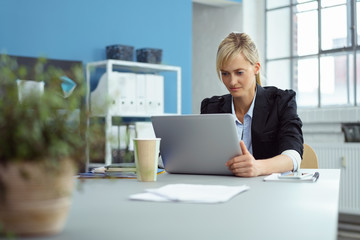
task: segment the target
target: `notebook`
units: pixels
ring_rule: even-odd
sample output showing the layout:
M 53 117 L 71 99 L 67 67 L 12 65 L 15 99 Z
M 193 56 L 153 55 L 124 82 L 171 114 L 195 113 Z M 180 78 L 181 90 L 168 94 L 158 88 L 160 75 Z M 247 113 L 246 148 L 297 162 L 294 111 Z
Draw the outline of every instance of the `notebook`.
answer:
M 204 174 L 225 175 L 234 175 L 225 165 L 228 160 L 236 156 L 241 154 L 241 151 L 237 134 L 234 118 L 231 114 L 205 114 L 203 115 L 171 115 L 155 116 L 151 117 L 154 130 L 156 137 L 161 138 L 160 147 L 160 153 L 166 171 L 170 173 Z

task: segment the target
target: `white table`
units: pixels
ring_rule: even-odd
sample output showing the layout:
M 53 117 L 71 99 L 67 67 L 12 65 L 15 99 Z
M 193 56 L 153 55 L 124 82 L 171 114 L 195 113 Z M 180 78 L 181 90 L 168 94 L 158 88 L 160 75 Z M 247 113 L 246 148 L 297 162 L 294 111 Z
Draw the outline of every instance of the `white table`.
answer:
M 83 190 L 75 192 L 72 206 L 65 228 L 61 234 L 43 239 L 105 239 L 177 239 L 181 240 L 190 239 L 251 239 L 272 240 L 289 239 L 293 240 L 330 239 L 335 240 L 337 235 L 339 192 L 340 170 L 334 169 L 320 169 L 320 179 L 315 183 L 263 182 L 264 177 L 250 178 L 242 178 L 226 176 L 210 176 L 192 175 L 162 174 L 158 176 L 158 181 L 149 183 L 139 182 L 135 179 L 88 179 L 82 183 L 78 182 Z M 147 188 L 156 188 L 171 183 L 213 184 L 231 185 L 229 186 L 247 184 L 251 189 L 237 196 L 226 203 L 216 204 L 203 204 L 163 202 L 153 202 L 131 201 L 127 199 L 129 195 L 142 192 Z

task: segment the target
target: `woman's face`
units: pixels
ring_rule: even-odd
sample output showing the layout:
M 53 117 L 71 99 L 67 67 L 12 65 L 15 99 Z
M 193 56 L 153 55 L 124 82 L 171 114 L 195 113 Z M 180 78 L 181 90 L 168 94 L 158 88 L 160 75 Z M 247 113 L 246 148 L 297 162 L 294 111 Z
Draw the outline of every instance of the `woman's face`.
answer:
M 235 57 L 225 65 L 223 67 L 220 71 L 221 76 L 224 84 L 230 93 L 234 98 L 239 97 L 245 97 L 250 95 L 252 98 L 255 93 L 256 79 L 256 75 L 260 69 L 260 65 L 261 64 L 257 63 L 253 65 L 248 61 L 244 58 L 243 54 L 239 54 Z

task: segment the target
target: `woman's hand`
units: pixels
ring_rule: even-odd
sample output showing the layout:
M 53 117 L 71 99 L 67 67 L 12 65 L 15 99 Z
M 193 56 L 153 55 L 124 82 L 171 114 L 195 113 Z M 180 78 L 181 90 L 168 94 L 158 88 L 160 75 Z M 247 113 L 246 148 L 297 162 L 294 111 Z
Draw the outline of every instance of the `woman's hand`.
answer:
M 235 157 L 226 162 L 226 165 L 229 169 L 231 171 L 237 176 L 242 177 L 253 177 L 261 175 L 260 166 L 259 161 L 256 161 L 249 151 L 247 149 L 244 142 L 242 141 L 241 140 L 240 145 L 243 154 Z

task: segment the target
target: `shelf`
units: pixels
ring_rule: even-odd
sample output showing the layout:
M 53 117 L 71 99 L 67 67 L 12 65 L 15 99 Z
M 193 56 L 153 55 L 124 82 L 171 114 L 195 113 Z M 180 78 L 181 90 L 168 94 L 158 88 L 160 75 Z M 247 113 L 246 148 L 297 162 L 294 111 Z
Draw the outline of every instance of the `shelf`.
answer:
M 160 64 L 156 64 L 144 63 L 127 61 L 117 60 L 103 60 L 105 61 L 101 61 L 88 63 L 88 67 L 94 67 L 105 68 L 109 66 L 109 65 L 113 67 L 113 69 L 120 70 L 124 70 L 132 72 L 136 72 L 151 73 L 156 72 L 173 71 L 181 73 L 181 68 L 176 66 L 172 66 Z
M 126 114 L 124 115 L 110 115 L 113 117 L 130 118 L 151 118 L 152 116 L 156 116 L 155 114 L 153 115 L 136 114 L 131 114 L 131 115 Z M 167 115 L 171 116 L 172 115 L 180 115 L 176 113 L 164 113 L 160 115 L 164 116 L 162 115 Z M 91 117 L 106 117 L 106 115 L 91 115 Z M 159 115 L 158 113 L 157 115 Z
M 90 109 L 90 83 L 91 75 L 95 69 L 100 68 L 105 69 L 105 72 L 108 73 L 115 71 L 119 71 L 139 73 L 148 74 L 155 74 L 163 72 L 172 72 L 176 73 L 177 99 L 177 106 L 176 113 L 165 113 L 161 115 L 172 115 L 181 114 L 181 67 L 176 66 L 172 66 L 160 64 L 155 64 L 135 62 L 130 61 L 114 60 L 113 59 L 87 63 L 86 68 L 87 93 L 86 98 L 86 107 L 89 113 Z M 97 114 L 90 117 L 105 117 L 105 134 L 107 139 L 109 139 L 111 134 L 112 121 L 112 117 L 130 118 L 149 119 L 153 115 L 147 114 L 137 114 L 127 115 L 129 114 L 121 115 L 111 115 L 107 109 L 104 114 Z M 104 164 L 108 165 L 112 163 L 111 154 L 111 144 L 106 140 L 105 147 L 105 155 Z M 101 164 L 97 163 L 90 163 L 89 149 L 87 149 L 87 164 L 86 166 L 87 170 L 91 167 L 98 166 Z M 90 123 L 88 120 L 88 127 Z
M 87 63 L 86 68 L 86 79 L 88 88 L 87 89 L 86 105 L 88 111 L 90 110 L 89 106 L 90 98 L 90 80 L 91 70 L 95 68 L 105 68 L 106 72 L 110 72 L 114 70 L 114 69 L 119 70 L 124 70 L 137 73 L 149 73 L 172 72 L 176 72 L 177 88 L 177 109 L 176 113 L 181 115 L 181 91 L 182 93 L 181 84 L 181 67 L 159 64 L 142 63 L 129 61 L 115 60 L 103 60 L 105 61 L 100 61 Z

